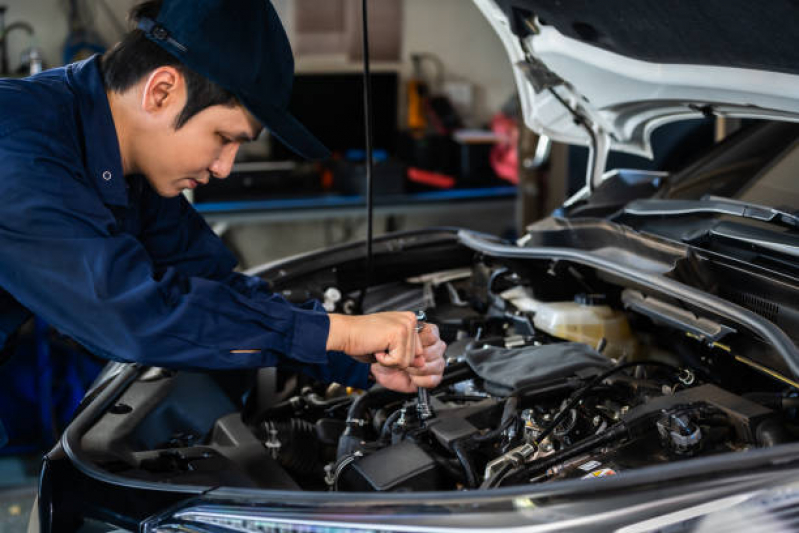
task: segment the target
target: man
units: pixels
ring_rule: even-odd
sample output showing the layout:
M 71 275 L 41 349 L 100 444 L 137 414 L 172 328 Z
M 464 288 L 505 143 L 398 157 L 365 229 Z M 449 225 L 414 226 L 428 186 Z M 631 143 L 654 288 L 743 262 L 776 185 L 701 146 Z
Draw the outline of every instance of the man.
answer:
M 370 378 L 391 389 L 408 392 L 438 384 L 442 375 L 444 344 L 432 324 L 417 335 L 413 313 L 397 312 L 355 317 L 325 313 L 316 302 L 297 308 L 271 292 L 265 282 L 233 272 L 235 260 L 180 192 L 229 175 L 239 145 L 256 138 L 263 127 L 298 153 L 312 159 L 326 156 L 326 149 L 287 112 L 293 69 L 292 51 L 280 22 L 268 0 L 161 0 L 142 3 L 131 12 L 139 27 L 107 54 L 23 80 L 0 82 L 0 263 L 0 346 L 33 312 L 101 357 L 158 366 L 221 369 L 284 365 L 325 380 L 366 388 Z

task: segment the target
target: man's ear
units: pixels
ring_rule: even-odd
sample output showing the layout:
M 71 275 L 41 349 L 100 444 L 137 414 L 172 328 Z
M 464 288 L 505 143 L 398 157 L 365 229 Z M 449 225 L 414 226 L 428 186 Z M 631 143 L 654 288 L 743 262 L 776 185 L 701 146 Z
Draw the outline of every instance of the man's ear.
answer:
M 151 72 L 144 82 L 141 100 L 141 110 L 151 117 L 161 117 L 168 118 L 177 114 L 185 104 L 186 93 L 184 76 L 173 66 L 161 66 Z

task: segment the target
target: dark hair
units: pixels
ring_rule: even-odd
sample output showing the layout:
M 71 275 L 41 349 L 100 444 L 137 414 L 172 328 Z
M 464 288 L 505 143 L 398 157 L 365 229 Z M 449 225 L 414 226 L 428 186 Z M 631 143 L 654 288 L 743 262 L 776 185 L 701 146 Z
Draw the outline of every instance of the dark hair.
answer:
M 122 41 L 104 54 L 101 60 L 101 69 L 106 90 L 117 92 L 123 92 L 130 88 L 155 69 L 162 66 L 171 66 L 177 69 L 185 79 L 187 91 L 187 103 L 176 120 L 175 129 L 179 129 L 192 117 L 204 109 L 216 105 L 234 106 L 238 104 L 236 97 L 230 92 L 185 66 L 175 57 L 148 39 L 142 30 L 135 29 L 125 35 Z M 155 19 L 160 11 L 162 0 L 149 0 L 133 7 L 129 13 L 129 19 L 135 24 L 143 17 Z

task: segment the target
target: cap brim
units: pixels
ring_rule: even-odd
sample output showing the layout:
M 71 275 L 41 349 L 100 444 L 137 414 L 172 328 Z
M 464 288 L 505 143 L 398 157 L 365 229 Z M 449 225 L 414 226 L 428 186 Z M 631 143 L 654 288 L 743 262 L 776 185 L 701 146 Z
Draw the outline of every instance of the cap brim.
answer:
M 246 101 L 242 98 L 242 103 L 262 124 L 266 129 L 292 151 L 308 160 L 323 160 L 329 158 L 331 154 L 328 148 L 323 145 L 312 133 L 287 111 L 266 103 L 258 103 L 253 106 L 253 100 L 257 102 L 257 98 Z

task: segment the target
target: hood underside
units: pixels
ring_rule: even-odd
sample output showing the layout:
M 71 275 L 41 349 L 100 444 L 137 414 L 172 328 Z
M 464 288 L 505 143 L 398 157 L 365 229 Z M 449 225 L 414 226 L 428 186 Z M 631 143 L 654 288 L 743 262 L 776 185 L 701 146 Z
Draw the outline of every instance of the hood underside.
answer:
M 650 135 L 657 127 L 670 122 L 714 115 L 719 116 L 799 121 L 799 28 L 799 3 L 789 0 L 773 0 L 767 7 L 741 0 L 688 1 L 682 0 L 665 3 L 653 0 L 631 3 L 620 0 L 593 2 L 586 0 L 473 0 L 499 34 L 513 64 L 527 126 L 560 142 L 590 146 L 603 168 L 604 154 L 611 149 L 651 157 Z

